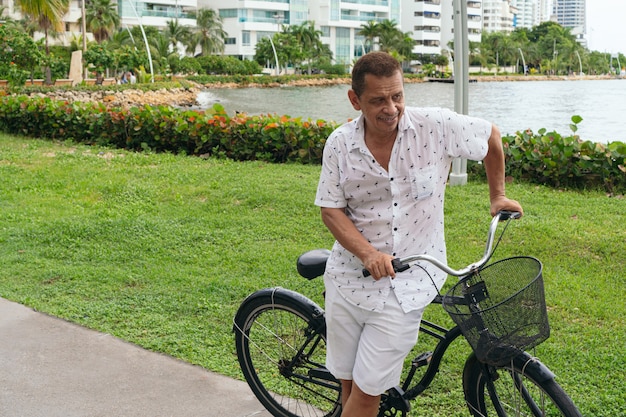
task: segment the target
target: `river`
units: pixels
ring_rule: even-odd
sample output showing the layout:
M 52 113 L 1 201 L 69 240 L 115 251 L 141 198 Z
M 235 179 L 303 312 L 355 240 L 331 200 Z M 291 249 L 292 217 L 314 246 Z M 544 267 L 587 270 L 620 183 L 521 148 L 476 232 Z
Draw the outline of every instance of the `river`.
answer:
M 498 125 L 505 135 L 529 128 L 535 131 L 543 128 L 565 135 L 570 135 L 571 116 L 578 115 L 583 118 L 577 132 L 582 139 L 600 142 L 619 141 L 626 142 L 626 80 L 586 80 L 479 82 L 469 84 L 469 114 L 487 119 Z M 289 116 L 340 122 L 356 117 L 359 113 L 353 110 L 347 99 L 348 84 L 316 87 L 245 88 L 229 89 L 210 89 L 199 94 L 198 99 L 202 107 L 209 107 L 216 103 L 222 104 L 228 113 L 242 112 L 252 115 L 273 113 Z M 436 106 L 454 109 L 454 88 L 453 84 L 431 82 L 427 83 L 405 83 L 406 104 L 413 106 Z

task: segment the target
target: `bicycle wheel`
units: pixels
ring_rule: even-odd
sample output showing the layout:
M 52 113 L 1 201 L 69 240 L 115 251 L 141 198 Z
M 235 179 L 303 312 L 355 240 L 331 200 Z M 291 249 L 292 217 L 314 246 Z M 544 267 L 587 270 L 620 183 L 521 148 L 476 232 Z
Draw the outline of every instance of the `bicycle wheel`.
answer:
M 464 390 L 466 402 L 473 416 L 495 416 L 502 417 L 511 416 L 532 417 L 545 416 L 582 417 L 580 413 L 570 398 L 554 379 L 554 375 L 542 364 L 532 359 L 527 353 L 514 359 L 508 364 L 496 367 L 484 365 L 473 355 L 466 361 L 463 377 Z
M 237 313 L 234 326 L 238 359 L 244 376 L 254 394 L 271 414 L 278 417 L 337 417 L 341 414 L 340 397 L 340 384 L 324 367 L 326 351 L 325 338 L 325 323 L 322 309 L 304 296 L 288 290 L 276 288 L 258 291 L 246 299 Z

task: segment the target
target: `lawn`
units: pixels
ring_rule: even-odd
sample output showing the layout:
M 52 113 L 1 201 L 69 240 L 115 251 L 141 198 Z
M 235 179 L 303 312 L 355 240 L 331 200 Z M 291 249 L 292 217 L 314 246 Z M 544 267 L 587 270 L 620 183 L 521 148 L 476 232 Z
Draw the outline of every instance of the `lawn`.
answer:
M 298 290 L 321 304 L 322 280 L 310 282 L 296 276 L 295 261 L 300 253 L 310 249 L 331 246 L 332 238 L 320 221 L 319 210 L 313 205 L 319 166 L 281 165 L 143 153 L 0 135 L 0 296 L 33 308 L 118 337 L 151 350 L 161 352 L 234 378 L 241 378 L 234 353 L 232 319 L 239 304 L 251 291 L 272 285 Z M 537 256 L 543 263 L 552 334 L 535 352 L 552 370 L 586 416 L 626 416 L 626 379 L 622 376 L 626 365 L 626 200 L 591 191 L 582 193 L 514 183 L 508 185 L 508 195 L 522 202 L 526 217 L 510 225 L 495 257 L 501 258 L 520 254 Z M 482 256 L 482 247 L 489 219 L 486 184 L 472 182 L 466 186 L 449 188 L 446 201 L 446 225 L 450 265 L 460 267 Z M 413 416 L 467 415 L 461 400 L 460 372 L 465 355 L 454 355 L 445 365 L 436 384 L 414 403 Z M 440 310 L 426 313 L 441 316 Z

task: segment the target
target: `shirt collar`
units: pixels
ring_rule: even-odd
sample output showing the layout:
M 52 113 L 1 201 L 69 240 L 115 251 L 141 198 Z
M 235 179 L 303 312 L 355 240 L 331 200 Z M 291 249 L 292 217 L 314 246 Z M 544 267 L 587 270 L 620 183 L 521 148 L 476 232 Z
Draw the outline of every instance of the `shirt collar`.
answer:
M 355 119 L 351 122 L 354 123 L 354 134 L 352 138 L 352 142 L 350 145 L 350 149 L 355 150 L 359 150 L 364 153 L 367 149 L 365 142 L 364 134 L 365 130 L 364 125 L 364 118 L 362 114 Z M 413 123 L 406 113 L 406 107 L 398 124 L 398 130 L 400 138 L 405 132 L 411 130 L 414 132 L 416 131 Z

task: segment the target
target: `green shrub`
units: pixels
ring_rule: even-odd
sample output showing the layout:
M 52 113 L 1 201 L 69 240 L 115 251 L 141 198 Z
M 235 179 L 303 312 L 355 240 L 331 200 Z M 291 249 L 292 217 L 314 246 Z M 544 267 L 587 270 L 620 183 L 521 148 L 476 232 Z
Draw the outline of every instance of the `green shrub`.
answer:
M 141 151 L 181 153 L 191 155 L 209 155 L 237 160 L 257 160 L 279 163 L 287 162 L 320 163 L 325 139 L 338 125 L 332 122 L 305 120 L 272 114 L 253 116 L 242 114 L 228 116 L 221 105 L 217 104 L 207 111 L 175 109 L 169 106 L 140 106 L 127 109 L 107 107 L 100 103 L 72 103 L 44 98 L 12 95 L 0 97 L 0 130 L 9 133 L 52 139 L 64 139 Z M 503 137 L 507 176 L 520 180 L 562 188 L 583 189 L 601 189 L 614 193 L 626 191 L 626 144 L 619 142 L 604 144 L 581 140 L 577 135 L 565 136 L 540 129 L 537 134 L 529 130 Z M 469 163 L 468 173 L 484 175 L 482 165 Z M 578 116 L 573 116 L 571 128 L 574 133 L 582 119 Z
M 230 118 L 219 103 L 208 111 L 192 110 L 180 110 L 167 106 L 141 106 L 128 109 L 110 108 L 101 103 L 69 102 L 23 96 L 0 96 L 0 130 L 9 133 L 52 139 L 65 139 L 92 144 L 111 146 L 133 150 L 180 153 L 192 155 L 211 155 L 238 160 L 259 160 L 278 163 L 287 162 L 316 163 L 320 162 L 324 141 L 337 125 L 320 120 L 314 121 L 275 115 L 248 116 L 240 113 Z
M 571 127 L 573 135 L 563 136 L 556 132 L 548 132 L 544 129 L 540 129 L 536 134 L 528 130 L 504 137 L 503 141 L 506 158 L 506 174 L 512 177 L 555 187 L 579 189 L 590 188 L 600 188 L 610 192 L 626 190 L 626 144 L 622 142 L 610 142 L 606 144 L 582 140 L 576 134 L 577 126 L 583 119 L 579 116 L 573 116 Z

